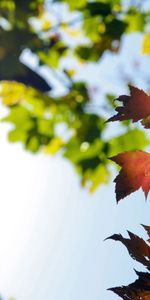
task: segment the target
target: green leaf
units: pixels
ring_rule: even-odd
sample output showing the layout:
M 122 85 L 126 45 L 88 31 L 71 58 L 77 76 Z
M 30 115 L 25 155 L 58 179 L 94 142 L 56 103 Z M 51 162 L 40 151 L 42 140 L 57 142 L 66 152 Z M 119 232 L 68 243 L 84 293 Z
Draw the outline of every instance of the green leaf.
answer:
M 127 24 L 128 22 L 128 25 L 126 31 L 129 32 L 143 32 L 145 27 L 146 20 L 145 19 L 145 15 L 142 13 L 133 9 L 131 10 L 129 10 L 128 14 L 125 15 L 124 19 Z
M 107 34 L 113 39 L 120 39 L 121 35 L 123 34 L 127 27 L 127 23 L 124 21 L 117 19 L 113 18 L 109 18 L 109 16 L 106 23 L 106 34 Z
M 110 177 L 110 173 L 106 165 L 101 163 L 97 167 L 94 171 L 90 169 L 90 170 L 88 169 L 84 174 L 82 180 L 82 185 L 84 186 L 88 185 L 89 187 L 90 192 L 95 192 L 95 191 L 99 186 L 103 184 L 107 184 L 109 181 Z
M 132 130 L 130 130 L 124 134 L 114 138 L 110 139 L 108 143 L 108 156 L 110 157 L 122 152 L 126 151 L 130 151 L 139 149 L 143 149 L 150 144 L 147 136 L 145 132 L 141 130 L 135 129 Z
M 84 9 L 87 9 L 89 12 L 91 16 L 102 15 L 103 17 L 109 15 L 111 12 L 111 7 L 110 3 L 105 3 L 98 1 L 100 2 L 91 2 L 87 3 L 87 4 Z

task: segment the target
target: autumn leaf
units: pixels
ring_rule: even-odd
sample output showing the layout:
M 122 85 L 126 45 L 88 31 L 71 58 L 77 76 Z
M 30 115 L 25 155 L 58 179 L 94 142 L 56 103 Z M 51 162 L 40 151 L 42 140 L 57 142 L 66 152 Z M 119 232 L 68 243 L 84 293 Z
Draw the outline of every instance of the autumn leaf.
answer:
M 127 120 L 131 119 L 134 123 L 140 120 L 144 120 L 142 122 L 145 128 L 150 128 L 150 119 L 148 118 L 150 114 L 150 96 L 145 93 L 144 91 L 132 86 L 129 86 L 130 90 L 130 96 L 123 95 L 116 99 L 118 101 L 122 102 L 123 106 L 120 106 L 116 108 L 117 114 L 110 118 L 109 118 L 107 122 L 112 121 L 120 121 Z
M 117 287 L 108 289 L 108 290 L 112 291 L 125 300 L 150 300 L 150 273 L 140 272 L 135 271 L 138 276 L 138 279 L 133 283 L 126 286 Z
M 150 247 L 143 239 L 129 231 L 128 230 L 129 238 L 125 238 L 120 234 L 115 234 L 107 238 L 106 240 L 111 239 L 116 241 L 120 241 L 127 249 L 131 257 L 135 260 L 141 263 L 145 266 L 146 266 L 149 271 L 150 269 Z
M 121 169 L 114 181 L 116 184 L 116 189 L 115 187 L 117 203 L 119 201 L 128 195 L 134 192 L 140 188 L 141 187 L 142 188 L 146 198 L 147 198 L 150 188 L 150 154 L 146 152 L 142 151 L 138 150 L 140 151 L 131 151 L 122 153 L 115 156 L 111 158 L 111 160 L 118 164 L 121 168 Z
M 131 257 L 137 261 L 143 264 L 148 270 L 148 272 L 139 272 L 135 271 L 137 276 L 138 276 L 138 279 L 134 282 L 126 286 L 115 287 L 108 289 L 108 290 L 112 291 L 118 295 L 120 297 L 125 300 L 150 300 L 150 272 L 149 274 L 150 268 L 150 246 L 140 237 L 128 231 L 129 237 L 130 238 L 125 238 L 120 234 L 115 234 L 106 239 L 112 239 L 116 241 L 119 241 L 125 245 Z M 149 237 L 150 233 L 150 226 L 142 225 L 146 231 Z

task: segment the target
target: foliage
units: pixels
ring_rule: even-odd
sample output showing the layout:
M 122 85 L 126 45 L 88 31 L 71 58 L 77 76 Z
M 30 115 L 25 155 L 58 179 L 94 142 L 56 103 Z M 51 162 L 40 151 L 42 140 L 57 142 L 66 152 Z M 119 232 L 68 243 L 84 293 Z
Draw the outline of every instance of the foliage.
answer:
M 12 127 L 9 132 L 8 137 L 11 142 L 21 142 L 26 149 L 34 153 L 41 151 L 47 154 L 55 154 L 59 152 L 73 164 L 81 178 L 82 186 L 88 186 L 90 191 L 94 191 L 100 184 L 108 182 L 110 175 L 109 162 L 106 157 L 112 156 L 112 160 L 121 166 L 121 171 L 115 180 L 116 184 L 116 196 L 118 201 L 141 187 L 147 197 L 150 184 L 149 176 L 150 154 L 139 150 L 147 146 L 149 142 L 145 133 L 129 122 L 122 122 L 123 132 L 120 136 L 105 138 L 108 126 L 102 111 L 94 113 L 89 107 L 94 103 L 90 94 L 90 88 L 86 82 L 79 82 L 75 79 L 76 69 L 61 67 L 62 60 L 74 58 L 77 64 L 97 63 L 107 51 L 118 53 L 121 46 L 123 35 L 133 32 L 143 32 L 143 53 L 150 55 L 150 35 L 147 31 L 150 16 L 149 12 L 139 10 L 138 6 L 131 4 L 125 9 L 120 0 L 97 0 L 93 1 L 81 0 L 77 1 L 67 0 L 55 0 L 51 1 L 37 0 L 0 0 L 0 36 L 1 40 L 0 53 L 0 78 L 1 82 L 0 93 L 3 104 L 8 108 L 8 114 L 1 121 L 11 123 Z M 147 267 L 147 272 L 136 272 L 138 278 L 134 283 L 124 286 L 110 289 L 125 300 L 150 300 L 150 249 L 149 244 L 139 237 L 129 232 L 129 238 L 125 238 L 121 235 L 115 234 L 109 238 L 120 241 L 126 246 L 131 257 Z M 116 108 L 117 114 L 107 121 L 121 121 L 132 120 L 133 123 L 141 120 L 145 128 L 150 128 L 150 96 L 137 88 L 130 86 L 131 95 L 117 98 L 123 105 Z M 46 67 L 52 72 L 53 76 L 65 86 L 65 93 L 54 97 L 53 87 L 45 78 L 29 66 L 24 65 L 20 58 L 25 49 L 29 49 L 38 58 L 38 67 Z M 114 108 L 113 95 L 106 95 L 106 109 Z M 66 21 L 57 13 L 67 6 L 67 17 Z M 150 226 L 144 226 L 148 234 L 150 239 Z
M 121 170 L 119 174 L 115 179 L 116 185 L 116 197 L 118 201 L 135 191 L 142 187 L 146 198 L 148 194 L 150 187 L 150 154 L 146 152 L 142 151 L 130 151 L 132 152 L 127 152 L 119 154 L 116 156 L 112 157 L 112 160 L 121 166 Z M 150 101 L 150 97 L 143 91 L 130 86 L 131 96 L 120 96 L 117 100 L 123 102 L 123 106 L 115 108 L 118 114 L 111 118 L 107 121 L 126 120 L 131 119 L 135 122 L 142 119 L 142 123 L 145 128 L 149 128 Z
M 124 286 L 112 288 L 109 289 L 125 300 L 149 300 L 150 298 L 150 272 L 149 274 L 150 268 L 150 252 L 149 239 L 146 243 L 143 239 L 136 235 L 130 232 L 128 232 L 129 236 L 129 238 L 125 238 L 120 234 L 115 234 L 108 238 L 116 241 L 120 241 L 127 249 L 131 257 L 142 264 L 147 268 L 147 272 L 139 272 L 135 271 L 138 278 L 134 283 L 127 285 L 129 286 Z M 142 225 L 147 232 L 150 239 L 150 226 L 146 226 Z
M 61 1 L 27 0 L 0 0 L 0 36 L 1 40 L 0 53 L 0 65 L 1 95 L 3 103 L 8 109 L 8 115 L 2 121 L 11 122 L 13 126 L 8 135 L 9 141 L 22 143 L 26 149 L 34 153 L 41 151 L 47 154 L 55 154 L 59 152 L 72 163 L 80 176 L 82 185 L 87 187 L 93 192 L 100 184 L 108 182 L 110 176 L 110 172 L 108 156 L 115 155 L 121 151 L 142 148 L 149 144 L 145 134 L 139 129 L 134 128 L 127 124 L 123 124 L 123 135 L 108 139 L 104 138 L 108 126 L 105 122 L 103 110 L 93 112 L 91 108 L 94 103 L 90 91 L 89 85 L 85 82 L 77 82 L 75 76 L 76 70 L 69 67 L 65 68 L 61 66 L 62 59 L 69 59 L 73 57 L 78 65 L 91 62 L 96 63 L 106 51 L 117 52 L 121 45 L 123 35 L 136 31 L 144 33 L 149 20 L 149 13 L 143 10 L 139 11 L 139 7 L 131 4 L 126 10 L 120 0 L 98 0 L 92 1 L 83 0 L 77 1 L 67 0 Z M 65 94 L 54 96 L 53 87 L 44 77 L 30 67 L 23 64 L 20 57 L 25 49 L 29 49 L 38 59 L 38 67 L 46 66 L 57 80 L 65 86 Z M 112 96 L 106 94 L 106 111 L 110 109 Z M 67 12 L 64 18 L 58 13 L 65 8 Z M 136 133 L 136 142 L 133 143 L 132 135 Z
M 131 95 L 129 96 L 127 96 L 123 95 L 116 99 L 117 100 L 123 103 L 123 106 L 115 108 L 117 109 L 115 110 L 119 113 L 118 114 L 110 118 L 108 121 L 115 121 L 119 120 L 120 121 L 132 119 L 133 122 L 136 122 L 142 119 L 142 124 L 143 124 L 145 128 L 149 128 L 150 124 L 149 124 L 150 104 L 150 96 L 146 94 L 143 90 L 139 90 L 138 88 L 131 86 L 130 87 L 130 91 Z
M 116 184 L 116 197 L 117 201 L 118 201 L 135 191 L 139 189 L 141 186 L 145 194 L 146 199 L 147 197 L 149 192 L 150 186 L 150 179 L 149 181 L 150 173 L 150 166 L 149 168 L 150 160 L 150 154 L 146 152 L 142 151 L 134 151 L 130 152 L 127 152 L 119 154 L 117 156 L 110 158 L 116 163 L 121 166 L 121 170 L 119 174 L 116 178 L 115 180 Z
M 142 187 L 146 198 L 148 194 L 150 187 L 150 153 L 138 150 L 138 151 L 123 152 L 111 158 L 111 159 L 121 167 L 119 174 L 115 179 L 116 187 L 116 196 L 117 202 L 128 195 Z M 150 240 L 150 226 L 144 226 L 143 226 L 147 233 L 149 238 L 147 242 L 146 242 L 141 238 L 134 234 L 128 231 L 129 238 L 125 238 L 120 234 L 115 234 L 108 238 L 117 241 L 119 241 L 125 245 L 131 257 L 137 261 L 141 263 L 147 268 L 147 272 L 136 272 L 138 279 L 133 283 L 126 286 L 116 287 L 109 289 L 125 300 L 150 300 L 150 248 L 149 244 Z M 149 128 L 149 117 L 150 97 L 143 91 L 131 86 L 130 88 L 131 96 L 121 96 L 117 99 L 124 104 L 116 108 L 117 114 L 109 119 L 108 121 L 119 121 L 131 119 L 134 122 L 141 120 L 145 128 Z

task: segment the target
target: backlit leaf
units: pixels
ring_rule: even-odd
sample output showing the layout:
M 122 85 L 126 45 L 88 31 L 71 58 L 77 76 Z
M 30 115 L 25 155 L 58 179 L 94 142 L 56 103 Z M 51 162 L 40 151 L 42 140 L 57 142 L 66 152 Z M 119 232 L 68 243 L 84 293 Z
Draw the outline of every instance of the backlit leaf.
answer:
M 138 279 L 133 283 L 126 286 L 117 287 L 108 289 L 109 290 L 114 292 L 115 293 L 120 297 L 125 300 L 150 300 L 150 275 L 149 273 L 139 272 L 136 271 L 137 276 L 138 274 Z
M 116 187 L 115 192 L 116 190 L 116 196 L 117 202 L 119 201 L 128 195 L 134 192 L 140 188 L 140 186 L 145 194 L 146 198 L 148 194 L 150 189 L 150 154 L 143 151 L 130 151 L 132 152 L 127 152 L 119 154 L 118 155 L 111 158 L 111 160 L 117 163 L 121 168 L 120 172 L 115 179 Z
M 111 291 L 112 291 L 118 295 L 120 297 L 125 300 L 150 300 L 150 272 L 149 274 L 150 268 L 150 246 L 140 237 L 130 232 L 128 232 L 129 236 L 129 238 L 125 238 L 120 234 L 115 234 L 108 238 L 116 241 L 120 241 L 127 249 L 131 257 L 135 260 L 141 263 L 146 267 L 148 271 L 146 272 L 139 272 L 135 271 L 138 278 L 136 281 L 126 286 L 115 287 L 113 288 L 107 289 Z M 144 228 L 147 232 L 149 236 L 150 233 L 150 227 L 148 226 L 143 225 Z
M 116 99 L 117 100 L 121 102 L 122 102 L 123 106 L 120 106 L 116 108 L 117 114 L 109 119 L 107 120 L 110 121 L 115 121 L 120 120 L 118 121 L 128 120 L 130 119 L 134 122 L 136 122 L 143 119 L 142 123 L 146 129 L 150 127 L 149 119 L 146 118 L 150 115 L 150 96 L 145 93 L 144 91 L 132 86 L 130 86 L 130 91 L 131 95 L 129 96 L 123 95 Z
M 120 241 L 123 245 L 125 245 L 131 257 L 135 260 L 141 263 L 145 266 L 150 270 L 150 247 L 143 239 L 136 235 L 131 232 L 128 231 L 129 237 L 130 238 L 125 238 L 120 234 L 115 234 L 111 236 L 108 238 L 106 239 L 111 239 L 116 241 Z

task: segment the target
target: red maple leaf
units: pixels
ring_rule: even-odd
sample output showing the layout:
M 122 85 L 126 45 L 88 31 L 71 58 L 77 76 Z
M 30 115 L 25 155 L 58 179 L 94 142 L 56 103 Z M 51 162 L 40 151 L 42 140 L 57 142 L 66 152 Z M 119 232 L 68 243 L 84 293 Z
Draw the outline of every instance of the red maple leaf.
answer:
M 117 114 L 114 116 L 108 119 L 108 123 L 110 121 L 114 121 L 121 120 L 119 121 L 125 120 L 132 119 L 133 123 L 134 122 L 144 119 L 142 123 L 143 124 L 145 128 L 150 128 L 150 118 L 147 117 L 150 115 L 150 96 L 145 93 L 144 91 L 132 86 L 129 86 L 130 90 L 130 96 L 123 95 L 116 99 L 117 100 L 121 102 L 122 102 L 123 106 L 120 106 L 116 108 Z
M 122 167 L 121 168 L 120 172 L 117 176 L 114 181 L 116 184 L 116 190 L 115 188 L 117 202 L 119 201 L 128 195 L 137 190 L 141 187 L 142 188 L 146 198 L 149 192 L 150 188 L 150 154 L 146 152 L 142 151 L 128 151 L 130 152 L 126 152 L 116 155 L 110 159 Z

